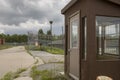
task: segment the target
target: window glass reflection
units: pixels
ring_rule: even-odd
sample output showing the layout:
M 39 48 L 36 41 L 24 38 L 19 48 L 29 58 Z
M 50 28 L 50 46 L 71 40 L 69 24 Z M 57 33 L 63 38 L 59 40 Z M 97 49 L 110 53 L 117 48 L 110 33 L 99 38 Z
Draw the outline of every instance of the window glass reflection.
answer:
M 118 59 L 119 57 L 119 41 L 120 27 L 120 18 L 110 17 L 97 16 L 96 19 L 96 27 L 97 31 L 96 29 L 97 35 L 97 41 L 98 49 L 97 47 L 98 51 L 98 59 Z
M 76 20 L 72 21 L 71 24 L 71 47 L 73 48 L 74 47 L 78 47 L 78 28 L 79 22 L 77 18 Z

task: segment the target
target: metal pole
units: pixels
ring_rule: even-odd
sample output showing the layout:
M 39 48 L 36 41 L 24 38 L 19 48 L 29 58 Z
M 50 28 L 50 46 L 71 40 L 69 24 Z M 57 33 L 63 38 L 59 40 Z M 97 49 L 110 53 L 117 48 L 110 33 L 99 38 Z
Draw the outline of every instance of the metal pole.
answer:
M 63 44 L 62 48 L 64 49 L 64 36 L 63 29 L 63 25 L 62 27 L 62 46 Z
M 51 38 L 51 46 L 50 44 L 51 48 L 52 51 L 52 27 L 53 21 L 49 21 L 50 25 L 51 36 L 50 34 Z
M 28 33 L 28 50 L 29 48 L 29 40 L 30 42 L 29 37 L 29 30 Z

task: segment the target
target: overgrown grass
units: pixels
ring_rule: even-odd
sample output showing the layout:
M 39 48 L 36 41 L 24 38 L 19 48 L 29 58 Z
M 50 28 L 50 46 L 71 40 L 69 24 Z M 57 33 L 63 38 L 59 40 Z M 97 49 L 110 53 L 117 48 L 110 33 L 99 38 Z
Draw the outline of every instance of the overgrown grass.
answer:
M 3 78 L 0 79 L 1 80 L 13 80 L 13 73 L 11 72 L 9 72 L 5 74 Z
M 19 74 L 27 70 L 27 68 L 22 68 L 18 69 L 15 73 L 15 74 Z
M 40 46 L 35 47 L 37 46 L 32 46 L 30 47 L 26 46 L 27 51 L 28 49 L 31 50 L 40 51 L 44 51 L 54 54 L 62 54 L 63 55 L 64 54 L 64 50 L 63 50 L 59 48 L 46 46 L 42 46 L 38 47 Z
M 3 78 L 0 79 L 1 80 L 12 80 L 20 76 L 20 72 L 21 73 L 27 70 L 26 68 L 21 68 L 19 69 L 15 72 L 9 72 L 4 75 Z
M 34 80 L 66 80 L 66 78 L 65 77 L 61 75 L 57 75 L 53 73 L 53 70 L 44 70 L 40 71 L 36 69 L 38 68 L 35 66 L 33 66 L 31 72 L 31 76 L 33 79 Z
M 64 54 L 64 50 L 63 50 L 59 48 L 46 46 L 42 46 L 39 48 L 41 51 L 45 51 L 53 54 Z
M 35 58 L 31 53 L 29 50 L 29 47 L 28 46 L 24 46 L 28 54 L 32 56 L 34 58 Z
M 11 45 L 0 45 L 0 50 L 10 48 L 14 46 Z

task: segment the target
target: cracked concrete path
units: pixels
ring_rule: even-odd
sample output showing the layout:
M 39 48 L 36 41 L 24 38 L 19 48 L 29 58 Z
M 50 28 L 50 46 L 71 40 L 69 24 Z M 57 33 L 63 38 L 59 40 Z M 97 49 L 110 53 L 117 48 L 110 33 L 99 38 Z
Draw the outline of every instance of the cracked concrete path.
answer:
M 43 60 L 44 63 L 59 62 L 64 62 L 64 55 L 61 55 L 51 54 L 47 52 L 41 51 L 30 51 L 31 53 L 34 57 L 38 57 Z
M 21 77 L 14 79 L 15 80 L 34 80 L 32 78 L 28 77 Z
M 20 68 L 27 68 L 33 64 L 35 62 L 33 57 L 28 54 L 25 49 L 24 46 L 17 46 L 12 48 L 1 50 L 0 51 L 0 78 L 5 74 L 8 72 L 12 71 L 13 72 L 14 72 Z M 25 80 L 27 80 L 26 78 Z

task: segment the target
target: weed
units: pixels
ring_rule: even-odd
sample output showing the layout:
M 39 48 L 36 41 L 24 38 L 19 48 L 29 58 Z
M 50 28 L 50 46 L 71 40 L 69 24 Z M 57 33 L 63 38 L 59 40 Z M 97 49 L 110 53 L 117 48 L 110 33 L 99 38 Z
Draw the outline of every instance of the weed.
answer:
M 32 56 L 34 58 L 35 58 L 31 53 L 29 50 L 29 47 L 28 46 L 24 46 L 28 54 Z
M 41 80 L 39 79 L 44 80 L 66 80 L 66 78 L 62 75 L 58 75 L 53 73 L 53 70 L 41 70 L 43 71 L 37 70 L 37 67 L 35 66 L 33 66 L 31 72 L 31 76 L 33 79 L 34 80 Z
M 26 48 L 25 46 L 26 50 L 33 50 L 40 51 L 44 51 L 54 54 L 64 54 L 64 50 L 63 50 L 59 48 L 46 46 L 39 46 L 41 47 L 37 46 L 32 46 L 30 49 L 27 45 Z M 28 51 L 28 53 L 29 53 L 29 52 Z
M 15 74 L 19 74 L 27 70 L 26 68 L 22 68 L 18 69 L 15 73 Z
M 0 50 L 5 49 L 12 48 L 14 46 L 10 45 L 0 45 Z
M 27 70 L 25 69 L 27 68 L 21 68 L 19 69 L 15 72 L 9 72 L 4 75 L 3 78 L 0 79 L 1 80 L 12 80 L 20 76 L 19 75 L 19 74 Z
M 13 80 L 13 73 L 11 72 L 7 72 L 9 73 L 6 73 L 2 79 L 0 79 L 1 80 Z

